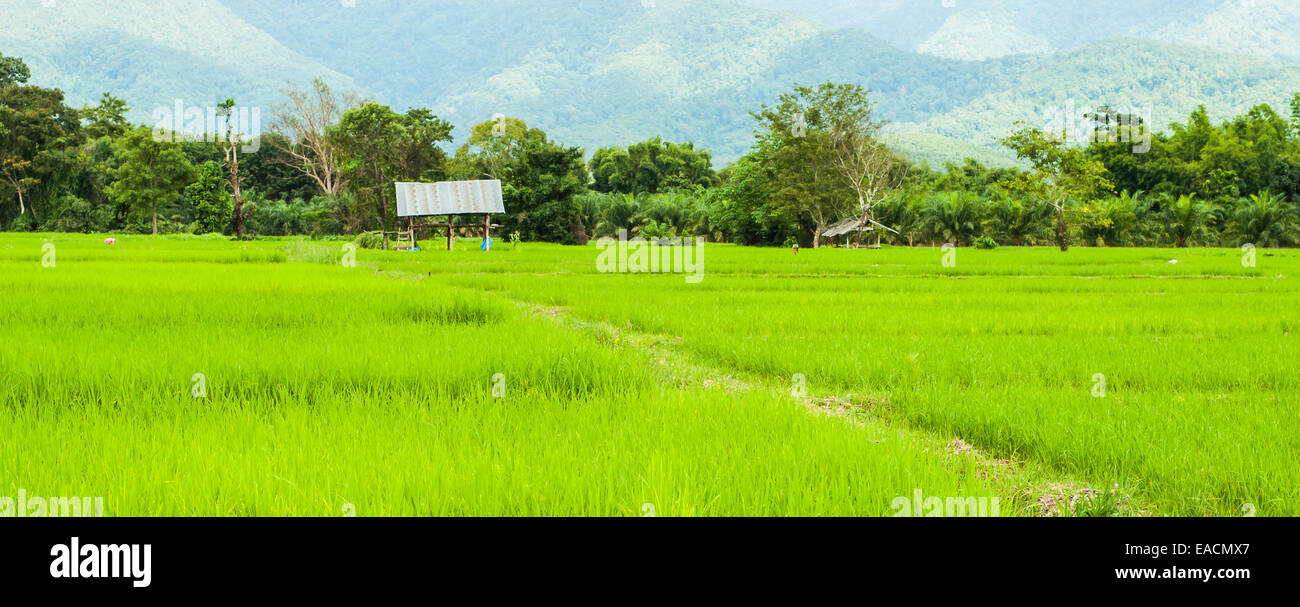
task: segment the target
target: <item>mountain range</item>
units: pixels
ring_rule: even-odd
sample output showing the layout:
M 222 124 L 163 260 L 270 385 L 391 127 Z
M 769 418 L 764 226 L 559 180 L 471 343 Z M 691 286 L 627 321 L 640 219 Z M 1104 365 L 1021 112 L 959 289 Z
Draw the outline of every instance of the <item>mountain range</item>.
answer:
M 34 83 L 63 89 L 73 104 L 93 103 L 106 90 L 128 101 L 136 120 L 149 124 L 153 110 L 176 104 L 207 106 L 229 97 L 270 114 L 288 85 L 305 86 L 315 77 L 398 108 L 429 107 L 458 125 L 457 135 L 499 113 L 521 118 L 561 141 L 587 149 L 633 143 L 656 135 L 704 146 L 723 164 L 743 154 L 752 140 L 753 112 L 797 83 L 854 82 L 871 89 L 896 147 L 933 164 L 970 157 L 1001 166 L 1013 161 L 995 142 L 1019 120 L 1041 123 L 1048 112 L 1101 105 L 1146 111 L 1155 126 L 1181 120 L 1201 103 L 1220 119 L 1266 102 L 1281 110 L 1300 86 L 1300 4 L 1291 0 L 424 0 L 0 0 L 0 54 L 23 57 L 32 69 Z

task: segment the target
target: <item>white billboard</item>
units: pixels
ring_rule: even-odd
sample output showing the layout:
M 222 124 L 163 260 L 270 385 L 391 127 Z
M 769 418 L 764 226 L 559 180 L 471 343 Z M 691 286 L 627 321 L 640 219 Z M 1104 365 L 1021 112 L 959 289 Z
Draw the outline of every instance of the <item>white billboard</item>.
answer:
M 473 214 L 505 214 L 501 183 L 498 179 L 477 181 L 425 183 L 396 182 L 397 208 L 399 217 L 410 217 Z

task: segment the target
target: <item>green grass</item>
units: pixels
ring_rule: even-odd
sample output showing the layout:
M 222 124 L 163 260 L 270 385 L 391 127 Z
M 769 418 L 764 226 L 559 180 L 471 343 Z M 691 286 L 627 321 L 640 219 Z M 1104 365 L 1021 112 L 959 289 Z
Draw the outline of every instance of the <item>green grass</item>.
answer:
M 103 496 L 109 515 L 340 515 L 350 503 L 358 515 L 637 515 L 650 503 L 657 515 L 805 514 L 874 515 L 890 513 L 891 499 L 923 486 L 930 495 L 993 495 L 968 464 L 934 452 L 897 430 L 817 418 L 792 399 L 755 390 L 740 393 L 663 383 L 654 360 L 594 342 L 496 297 L 434 281 L 390 278 L 364 267 L 281 262 L 283 243 L 240 244 L 129 238 L 112 248 L 88 238 L 56 236 L 56 267 L 41 267 L 39 238 L 7 236 L 0 240 L 0 330 L 6 344 L 0 357 L 5 382 L 0 387 L 0 495 Z M 193 376 L 205 375 L 207 398 L 192 396 Z M 493 377 L 505 376 L 506 398 L 492 397 Z M 250 256 L 262 263 L 233 263 Z
M 107 247 L 102 237 L 0 234 L 0 428 L 0 495 L 104 496 L 109 515 L 340 515 L 350 503 L 358 515 L 642 515 L 648 503 L 658 515 L 887 515 L 898 496 L 1001 496 L 1003 514 L 1037 514 L 1043 494 L 1118 487 L 1119 507 L 1080 507 L 1079 512 L 1237 516 L 1247 502 L 1264 516 L 1300 514 L 1298 413 L 1296 251 L 1259 251 L 1258 267 L 1244 269 L 1235 250 L 959 249 L 956 267 L 944 268 L 938 249 L 788 251 L 709 245 L 703 284 L 688 284 L 679 276 L 596 273 L 596 250 L 526 243 L 483 253 L 464 239 L 455 252 L 357 252 L 359 268 L 342 267 L 342 242 L 126 237 Z M 795 374 L 805 377 L 811 401 L 849 404 L 846 416 L 824 415 L 790 392 Z M 57 247 L 56 267 L 40 264 L 47 240 Z M 958 438 L 979 454 L 953 455 L 946 446 Z M 194 374 L 206 377 L 207 398 L 191 395 Z M 1092 394 L 1097 373 L 1106 377 L 1106 396 Z M 492 394 L 496 375 L 504 377 L 505 398 Z

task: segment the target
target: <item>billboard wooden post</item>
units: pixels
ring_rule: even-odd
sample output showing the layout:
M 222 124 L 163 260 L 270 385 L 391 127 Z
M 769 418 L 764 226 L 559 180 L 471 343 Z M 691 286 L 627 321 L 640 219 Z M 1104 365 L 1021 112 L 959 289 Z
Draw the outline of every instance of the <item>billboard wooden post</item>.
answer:
M 492 226 L 491 221 L 491 214 L 485 214 L 484 233 L 484 243 L 490 238 L 490 231 Z
M 447 251 L 454 251 L 454 241 L 455 239 L 453 223 L 454 216 L 448 215 L 447 218 Z

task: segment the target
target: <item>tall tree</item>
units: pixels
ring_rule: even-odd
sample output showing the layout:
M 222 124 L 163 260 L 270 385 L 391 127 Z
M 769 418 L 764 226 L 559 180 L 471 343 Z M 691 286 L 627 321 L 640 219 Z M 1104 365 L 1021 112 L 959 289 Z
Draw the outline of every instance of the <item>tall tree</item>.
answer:
M 22 59 L 18 57 L 7 57 L 0 52 L 0 88 L 17 85 L 24 84 L 30 79 L 30 71 L 28 67 Z
M 1101 191 L 1111 191 L 1113 187 L 1107 178 L 1105 166 L 1099 161 L 1090 157 L 1081 149 L 1069 146 L 1063 137 L 1051 136 L 1038 129 L 1019 124 L 1021 128 L 999 142 L 1014 151 L 1019 159 L 1027 161 L 1032 165 L 1032 171 L 1020 175 L 1008 183 L 1011 188 L 1039 198 L 1052 206 L 1057 216 L 1056 241 L 1062 252 L 1068 250 L 1071 243 L 1066 214 L 1068 205 Z
M 814 87 L 798 86 L 792 92 L 781 95 L 777 104 L 754 114 L 762 126 L 757 133 L 759 147 L 770 164 L 775 181 L 783 194 L 777 199 L 791 205 L 814 222 L 814 246 L 820 245 L 820 235 L 829 222 L 838 219 L 851 208 L 855 208 L 863 229 L 875 220 L 873 208 L 901 184 L 901 166 L 895 156 L 876 138 L 883 123 L 874 119 L 874 105 L 867 91 L 858 85 L 827 83 Z M 860 244 L 862 229 L 856 239 Z
M 267 140 L 286 157 L 286 162 L 316 183 L 321 193 L 329 195 L 339 194 L 346 185 L 335 144 L 328 134 L 346 112 L 360 105 L 360 100 L 353 94 L 336 94 L 322 79 L 316 79 L 308 91 L 292 87 L 284 92 L 289 102 L 277 109 L 271 129 L 285 135 L 286 139 Z
M 83 122 L 83 128 L 90 139 L 97 139 L 101 137 L 118 138 L 131 129 L 127 115 L 130 110 L 126 102 L 106 92 L 101 97 L 99 104 L 95 106 L 86 106 L 79 112 Z
M 194 208 L 195 214 L 194 221 L 196 234 L 224 233 L 232 224 L 233 207 L 230 194 L 227 190 L 220 165 L 212 161 L 208 161 L 196 169 L 196 181 L 185 188 L 185 194 Z
M 438 144 L 452 141 L 453 124 L 434 115 L 429 109 L 419 108 L 410 110 L 400 119 L 403 130 L 401 139 L 395 151 L 394 161 L 400 177 L 405 180 L 420 181 L 436 181 L 445 178 L 447 173 L 447 154 Z
M 233 231 L 236 238 L 244 238 L 246 221 L 255 209 L 254 205 L 247 208 L 242 189 L 243 177 L 240 173 L 239 153 L 249 134 L 239 132 L 239 121 L 235 113 L 237 108 L 233 99 L 228 99 L 217 107 L 217 115 L 224 118 L 226 131 L 221 144 L 225 154 L 225 164 L 227 179 L 233 202 L 231 215 Z
M 589 164 L 593 180 L 592 189 L 601 192 L 612 192 L 638 194 L 713 185 L 716 181 L 716 175 L 712 168 L 711 154 L 706 150 L 697 150 L 692 142 L 681 144 L 663 141 L 659 136 L 646 141 L 631 145 L 626 148 L 608 147 L 597 150 Z
M 79 117 L 76 111 L 64 105 L 62 91 L 26 85 L 11 85 L 0 88 L 0 192 L 7 192 L 16 197 L 20 216 L 28 210 L 26 195 L 30 189 L 63 173 L 68 158 L 61 152 L 79 143 L 81 138 Z M 4 69 L 16 71 L 18 68 L 8 67 Z
M 148 127 L 141 127 L 128 133 L 115 142 L 115 152 L 118 158 L 119 166 L 111 172 L 115 181 L 107 187 L 110 197 L 138 213 L 148 213 L 151 218 L 153 234 L 158 234 L 158 212 L 160 208 L 167 209 L 174 205 L 181 195 L 182 189 L 192 181 L 193 169 L 179 144 L 169 141 L 157 141 Z
M 797 87 L 794 92 L 781 95 L 776 106 L 765 106 L 753 115 L 760 121 L 760 127 L 755 134 L 757 139 L 752 159 L 761 163 L 770 181 L 770 205 L 811 222 L 813 247 L 819 247 L 822 234 L 830 224 L 849 212 L 852 194 L 837 176 L 829 115 L 823 112 L 812 97 L 814 91 L 806 87 Z
M 401 117 L 387 106 L 371 102 L 344 113 L 338 125 L 331 130 L 331 140 L 337 146 L 340 162 L 341 173 L 357 196 L 360 204 L 368 204 L 381 229 L 387 230 L 387 184 L 393 181 L 394 169 L 394 151 L 401 139 Z
M 522 120 L 503 117 L 473 126 L 469 139 L 457 152 L 454 162 L 456 174 L 462 177 L 488 177 L 502 180 L 507 216 L 503 224 L 503 232 L 519 231 L 525 239 L 558 242 L 566 244 L 586 244 L 588 226 L 583 225 L 581 204 L 575 198 L 585 190 L 589 179 L 581 148 L 564 146 L 549 139 L 543 131 L 529 128 Z
M 1202 244 L 1210 238 L 1212 228 L 1216 220 L 1216 209 L 1215 205 L 1197 200 L 1194 195 L 1182 195 L 1175 198 L 1167 194 L 1163 212 L 1167 233 L 1173 240 L 1176 247 L 1183 248 L 1193 244 Z

